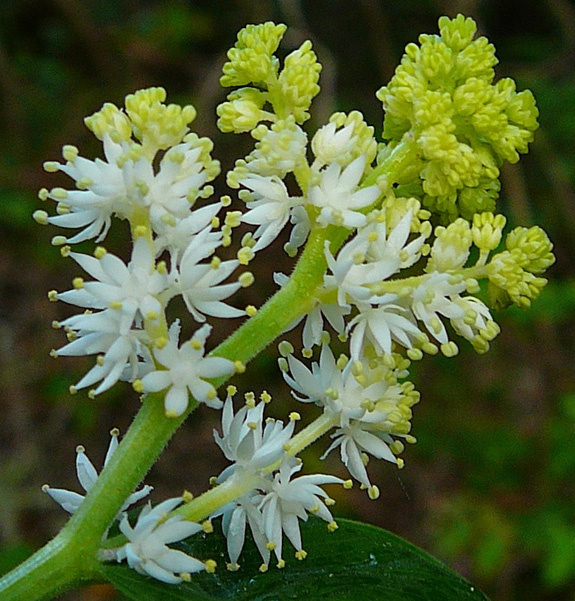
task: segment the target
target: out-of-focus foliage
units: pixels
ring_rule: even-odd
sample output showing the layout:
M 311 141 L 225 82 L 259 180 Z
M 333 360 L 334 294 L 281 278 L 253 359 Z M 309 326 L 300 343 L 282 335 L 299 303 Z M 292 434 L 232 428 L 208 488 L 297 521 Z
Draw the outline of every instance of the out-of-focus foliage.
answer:
M 420 441 L 405 454 L 406 468 L 399 473 L 390 465 L 369 466 L 382 487 L 382 497 L 374 503 L 359 489 L 338 499 L 338 512 L 380 525 L 441 557 L 499 601 L 569 601 L 575 596 L 575 269 L 575 31 L 575 8 L 569 0 L 386 1 L 382 0 L 234 0 L 3 0 L 0 4 L 0 406 L 0 500 L 1 569 L 5 569 L 56 532 L 64 518 L 39 490 L 45 480 L 73 488 L 74 474 L 66 471 L 76 444 L 89 441 L 91 450 L 113 425 L 125 430 L 136 408 L 136 398 L 126 386 L 92 401 L 81 395 L 69 397 L 68 388 L 82 370 L 78 360 L 49 360 L 48 351 L 62 341 L 48 326 L 66 309 L 46 301 L 47 290 L 65 288 L 77 273 L 48 243 L 55 231 L 40 228 L 31 218 L 38 188 L 59 184 L 41 170 L 42 161 L 59 158 L 62 144 L 76 144 L 85 156 L 95 156 L 98 147 L 81 120 L 107 101 L 121 103 L 124 96 L 143 86 L 161 85 L 167 89 L 169 102 L 193 103 L 199 111 L 194 125 L 201 135 L 214 136 L 215 154 L 227 168 L 252 145 L 248 137 L 217 132 L 215 107 L 227 94 L 218 84 L 226 52 L 245 23 L 272 20 L 288 24 L 287 52 L 309 37 L 323 65 L 320 95 L 314 100 L 311 127 L 323 124 L 335 110 L 361 109 L 369 122 L 380 129 L 383 116 L 374 92 L 389 81 L 406 45 L 422 33 L 436 33 L 438 16 L 463 12 L 473 17 L 498 51 L 497 76 L 516 78 L 519 89 L 531 88 L 538 102 L 541 124 L 528 156 L 503 171 L 501 206 L 511 226 L 541 224 L 554 243 L 557 257 L 549 286 L 528 312 L 512 311 L 497 318 L 504 330 L 485 357 L 465 348 L 457 359 L 427 359 L 417 366 L 418 387 L 424 397 L 414 412 L 414 433 Z M 203 461 L 218 414 L 204 410 L 191 418 L 207 422 L 191 436 L 185 426 L 149 478 L 160 498 L 186 487 L 197 493 L 222 466 Z M 237 385 L 281 391 L 281 382 L 271 379 L 276 365 L 263 354 Z M 275 290 L 270 273 L 282 269 L 279 240 L 276 255 L 258 281 L 258 298 Z M 199 459 L 195 474 L 182 474 L 171 468 L 183 454 Z M 108 592 L 92 589 L 67 599 L 112 599 Z M 285 392 L 275 392 L 275 403 L 290 402 Z M 251 303 L 250 291 L 243 291 L 238 305 Z M 120 230 L 111 245 L 122 241 Z

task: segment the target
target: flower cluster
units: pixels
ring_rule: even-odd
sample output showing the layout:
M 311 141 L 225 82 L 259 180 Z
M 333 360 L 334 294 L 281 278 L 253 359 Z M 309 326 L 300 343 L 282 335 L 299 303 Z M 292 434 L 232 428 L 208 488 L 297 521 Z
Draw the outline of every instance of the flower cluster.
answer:
M 222 436 L 215 432 L 215 440 L 232 464 L 219 475 L 215 482 L 231 485 L 251 482 L 250 490 L 215 512 L 212 517 L 223 516 L 222 524 L 227 543 L 230 560 L 229 569 L 239 569 L 238 559 L 243 548 L 247 524 L 263 560 L 261 571 L 267 570 L 272 550 L 278 561 L 278 567 L 285 567 L 282 555 L 284 533 L 296 550 L 295 558 L 304 559 L 307 554 L 303 548 L 298 520 L 307 520 L 309 512 L 328 522 L 328 529 L 332 531 L 338 528 L 327 505 L 334 504 L 320 485 L 344 482 L 338 477 L 321 474 L 292 477 L 302 469 L 302 463 L 287 452 L 298 415 L 292 414 L 288 425 L 272 419 L 263 421 L 264 405 L 272 400 L 266 392 L 262 394 L 262 401 L 256 405 L 253 393 L 247 393 L 247 403 L 234 415 L 232 396 L 235 392 L 234 387 L 230 387 L 222 416 Z
M 217 229 L 221 201 L 196 207 L 196 200 L 210 197 L 214 189 L 206 184 L 219 173 L 219 163 L 210 157 L 212 142 L 188 131 L 188 124 L 196 114 L 192 106 L 164 105 L 166 93 L 162 88 L 151 88 L 126 97 L 125 111 L 109 103 L 86 120 L 86 124 L 103 143 L 106 160 L 91 161 L 80 156 L 77 149 L 67 146 L 63 153 L 66 163 L 49 162 L 44 165 L 48 171 L 61 171 L 75 180 L 78 190 L 68 191 L 61 188 L 41 191 L 40 198 L 56 200 L 58 215 L 51 217 L 44 211 L 34 213 L 37 221 L 69 228 L 84 228 L 70 239 L 58 235 L 52 242 L 63 245 L 62 254 L 75 260 L 93 279 L 74 278 L 72 291 L 50 293 L 51 300 L 61 300 L 87 310 L 54 324 L 66 330 L 69 342 L 53 355 L 97 355 L 97 363 L 70 391 L 94 386 L 89 393 L 93 396 L 107 390 L 119 380 L 131 381 L 141 393 L 170 389 L 166 399 L 166 412 L 171 416 L 181 416 L 188 406 L 188 390 L 197 401 L 218 406 L 216 391 L 208 380 L 233 373 L 233 363 L 223 358 L 204 358 L 204 352 L 210 326 L 204 325 L 179 348 L 179 325 L 175 321 L 168 330 L 165 310 L 171 299 L 181 295 L 194 320 L 202 324 L 208 316 L 230 318 L 243 316 L 246 312 L 226 304 L 225 300 L 242 286 L 251 283 L 251 274 L 245 273 L 234 282 L 224 283 L 239 266 L 239 259 L 222 260 L 214 254 L 224 243 L 224 232 Z M 129 221 L 134 240 L 131 260 L 127 263 L 101 246 L 97 247 L 93 256 L 72 252 L 69 245 L 92 238 L 101 243 L 108 231 L 112 216 Z
M 247 210 L 228 210 L 221 223 L 217 213 L 232 202 L 229 196 L 207 203 L 220 164 L 211 158 L 211 142 L 188 131 L 195 109 L 166 104 L 162 88 L 145 89 L 127 97 L 124 110 L 108 103 L 85 123 L 103 143 L 105 160 L 81 158 L 76 147 L 64 147 L 65 163 L 47 162 L 47 171 L 61 171 L 75 180 L 77 190 L 41 190 L 40 198 L 57 201 L 56 216 L 37 210 L 37 222 L 81 230 L 69 238 L 57 236 L 52 240 L 93 279 L 75 278 L 72 289 L 49 296 L 85 310 L 54 325 L 65 329 L 69 341 L 53 355 L 97 355 L 96 364 L 71 390 L 90 388 L 92 397 L 127 379 L 148 403 L 163 402 L 164 419 L 183 416 L 199 402 L 222 411 L 222 430 L 213 436 L 230 464 L 213 482 L 215 488 L 181 506 L 179 497 L 142 510 L 134 525 L 125 513 L 127 506 L 148 494 L 149 486 L 129 496 L 120 511 L 121 545 L 101 550 L 100 559 L 123 561 L 138 572 L 175 585 L 194 572 L 215 567 L 166 546 L 201 531 L 199 520 L 221 518 L 231 569 L 237 569 L 248 528 L 267 570 L 272 556 L 284 567 L 284 534 L 295 549 L 296 559 L 306 558 L 299 524 L 313 513 L 336 529 L 324 484 L 352 484 L 332 474 L 299 474 L 304 465 L 297 454 L 328 432 L 331 438 L 322 458 L 337 450 L 348 472 L 374 500 L 380 495 L 367 470 L 370 456 L 402 467 L 404 444 L 417 441 L 411 433 L 412 409 L 420 397 L 409 379 L 410 362 L 441 352 L 449 358 L 457 354 L 459 337 L 470 343 L 477 352 L 486 352 L 499 331 L 491 310 L 511 304 L 526 308 L 546 284 L 543 274 L 554 261 L 551 242 L 540 227 L 506 229 L 506 218 L 494 212 L 502 161 L 516 162 L 534 136 L 537 113 L 531 92 L 517 92 L 511 79 L 494 82 L 494 49 L 484 38 L 474 39 L 475 23 L 461 16 L 439 20 L 440 36 L 421 35 L 420 45 L 410 44 L 391 82 L 377 92 L 385 110 L 382 145 L 377 143 L 374 130 L 358 111 L 336 113 L 310 137 L 304 130 L 321 68 L 308 41 L 279 62 L 276 52 L 287 27 L 270 23 L 246 26 L 228 56 L 221 85 L 236 87 L 217 111 L 222 132 L 251 133 L 255 148 L 227 174 L 227 181 Z M 273 340 L 301 324 L 302 361 L 291 343 L 280 342 L 279 369 L 297 401 L 320 407 L 320 414 L 296 433 L 297 412 L 290 413 L 289 423 L 263 417 L 270 394 L 245 393 L 246 404 L 235 412 L 232 385 L 223 404 L 216 388 Z M 248 271 L 230 282 L 232 274 L 273 243 L 288 224 L 292 226 L 286 253 L 300 258 L 291 276 L 275 273 L 278 293 L 258 311 L 250 306 L 242 310 L 228 304 L 229 297 L 255 279 Z M 134 244 L 128 263 L 99 245 L 92 256 L 72 251 L 70 245 L 87 240 L 104 241 L 113 217 L 128 220 Z M 246 316 L 250 318 L 218 348 L 206 353 L 212 319 Z M 178 295 L 197 326 L 189 338 L 180 343 L 184 319 L 168 321 L 167 306 Z M 98 474 L 79 446 L 76 472 L 88 495 Z M 69 512 L 75 512 L 84 496 L 46 486 L 45 490 Z M 234 243 L 234 229 L 243 224 L 254 229 L 242 236 L 235 258 L 221 259 L 215 252 Z M 336 358 L 334 337 L 346 350 Z M 105 464 L 118 445 L 114 434 Z
M 472 19 L 458 15 L 454 20 L 442 16 L 439 21 L 440 35 L 420 35 L 419 44 L 409 43 L 402 61 L 388 85 L 381 88 L 377 94 L 385 110 L 383 137 L 389 142 L 379 151 L 381 161 L 407 136 L 411 136 L 415 152 L 419 156 L 401 183 L 409 187 L 412 193 L 419 187 L 418 195 L 425 207 L 440 213 L 450 220 L 460 215 L 470 219 L 474 213 L 494 210 L 499 190 L 499 168 L 504 160 L 514 163 L 519 160 L 519 153 L 525 153 L 536 129 L 538 113 L 532 93 L 528 90 L 517 93 L 514 81 L 506 77 L 494 83 L 495 49 L 483 36 L 473 40 L 477 25 Z

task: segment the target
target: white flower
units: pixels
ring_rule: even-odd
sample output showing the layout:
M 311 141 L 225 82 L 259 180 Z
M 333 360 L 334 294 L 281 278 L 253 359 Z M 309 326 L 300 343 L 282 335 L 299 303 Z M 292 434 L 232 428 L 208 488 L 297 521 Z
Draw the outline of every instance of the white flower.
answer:
M 238 260 L 220 261 L 216 260 L 209 263 L 200 263 L 200 261 L 212 255 L 216 248 L 221 245 L 221 235 L 215 236 L 208 227 L 193 236 L 181 258 L 178 268 L 172 271 L 171 277 L 174 282 L 174 287 L 183 298 L 188 309 L 196 321 L 205 322 L 204 314 L 216 317 L 232 318 L 242 316 L 245 312 L 221 302 L 240 289 L 241 283 L 219 284 L 224 280 L 229 277 L 239 264 Z
M 159 233 L 167 222 L 176 225 L 178 221 L 188 216 L 191 204 L 201 195 L 206 196 L 211 192 L 210 188 L 201 189 L 219 173 L 219 163 L 210 159 L 206 151 L 205 139 L 198 139 L 195 134 L 189 134 L 182 143 L 177 143 L 185 133 L 187 127 L 174 135 L 173 131 L 168 135 L 169 141 L 153 148 L 143 146 L 130 140 L 130 133 L 125 131 L 121 141 L 114 141 L 108 131 L 101 133 L 106 161 L 99 159 L 92 161 L 79 156 L 76 148 L 68 146 L 63 149 L 67 163 L 47 162 L 44 167 L 50 171 L 62 171 L 75 180 L 78 190 L 68 191 L 61 188 L 41 191 L 40 198 L 57 200 L 59 215 L 51 217 L 41 211 L 37 216 L 38 221 L 68 228 L 85 228 L 76 235 L 65 241 L 74 244 L 95 237 L 97 242 L 103 240 L 110 226 L 112 215 L 130 220 L 136 206 L 148 208 L 152 228 Z M 154 172 L 154 155 L 160 147 L 164 148 L 176 144 L 167 150 L 160 163 L 158 173 Z
M 84 447 L 80 445 L 76 449 L 76 469 L 78 480 L 87 494 L 95 483 L 98 477 L 97 471 L 85 453 Z M 84 495 L 63 489 L 55 489 L 45 484 L 41 489 L 45 492 L 53 499 L 62 506 L 64 510 L 72 514 L 76 511 L 86 496 Z M 124 503 L 120 511 L 124 511 L 131 505 L 148 495 L 153 488 L 147 485 L 139 490 L 131 494 Z M 105 468 L 118 446 L 118 438 L 119 432 L 116 428 L 110 432 L 111 436 L 109 447 L 104 462 Z
M 446 273 L 433 272 L 423 279 L 421 283 L 414 291 L 412 297 L 412 309 L 415 316 L 423 322 L 429 332 L 439 343 L 444 344 L 449 343 L 449 338 L 441 317 L 445 317 L 452 320 L 462 320 L 465 316 L 465 310 L 454 300 L 459 298 L 461 292 L 465 291 L 465 282 L 460 278 Z
M 382 431 L 369 432 L 369 425 L 361 421 L 355 421 L 343 428 L 339 428 L 331 437 L 335 439 L 323 455 L 322 460 L 334 449 L 340 446 L 341 459 L 351 475 L 362 484 L 368 488 L 372 487 L 362 455 L 362 451 L 368 453 L 376 458 L 383 459 L 396 464 L 398 460 L 388 446 L 395 441 L 388 432 Z
M 179 321 L 174 321 L 169 330 L 169 339 L 164 347 L 154 349 L 154 355 L 158 363 L 165 368 L 153 371 L 145 375 L 141 380 L 141 389 L 145 392 L 157 392 L 164 389 L 169 388 L 165 398 L 165 406 L 166 414 L 173 417 L 181 416 L 187 410 L 189 393 L 197 401 L 216 408 L 221 407 L 222 403 L 217 397 L 214 386 L 205 380 L 231 374 L 234 370 L 233 361 L 220 357 L 204 357 L 204 346 L 212 327 L 206 324 L 199 329 L 190 340 L 184 343 L 179 348 L 179 338 L 180 328 Z
M 60 349 L 52 351 L 52 356 L 77 356 L 99 354 L 96 365 L 74 386 L 73 391 L 85 388 L 101 381 L 100 385 L 95 390 L 91 391 L 91 395 L 96 395 L 109 389 L 120 379 L 133 381 L 146 372 L 151 361 L 151 357 L 145 344 L 146 336 L 144 331 L 131 329 L 131 318 L 127 318 L 119 310 L 110 309 L 93 314 L 89 313 L 73 316 L 58 324 L 67 330 L 72 341 Z
M 292 480 L 291 477 L 301 469 L 302 463 L 284 462 L 274 477 L 270 490 L 263 499 L 260 506 L 263 516 L 263 525 L 265 534 L 269 542 L 273 544 L 274 553 L 282 566 L 282 540 L 284 532 L 296 550 L 296 556 L 303 559 L 305 555 L 302 546 L 301 534 L 298 520 L 308 521 L 308 513 L 313 513 L 330 524 L 334 523 L 332 515 L 324 501 L 328 496 L 320 485 L 335 483 L 343 484 L 343 480 L 334 476 L 319 474 L 301 476 Z
M 291 376 L 284 372 L 284 378 L 293 390 L 292 395 L 301 402 L 313 402 L 323 407 L 327 413 L 337 416 L 337 421 L 340 426 L 344 427 L 348 425 L 351 419 L 362 419 L 368 410 L 369 402 L 375 402 L 385 397 L 389 387 L 388 382 L 383 378 L 376 377 L 371 380 L 360 382 L 353 372 L 354 362 L 348 362 L 343 369 L 339 367 L 329 346 L 324 344 L 321 351 L 319 363 L 313 361 L 311 371 L 300 361 L 290 354 L 287 358 Z M 298 397 L 297 392 L 303 395 Z
M 337 129 L 336 122 L 330 122 L 317 130 L 311 142 L 312 150 L 316 159 L 313 165 L 313 169 L 318 169 L 324 165 L 331 164 L 338 160 L 343 156 L 352 152 L 357 144 L 357 136 L 354 135 L 354 124 L 351 123 L 344 127 Z
M 252 407 L 245 404 L 234 416 L 232 398 L 227 397 L 222 413 L 222 433 L 221 437 L 214 429 L 214 438 L 228 460 L 235 462 L 223 471 L 218 478 L 219 483 L 223 481 L 239 469 L 253 474 L 260 470 L 273 464 L 281 458 L 285 452 L 284 447 L 293 434 L 295 424 L 293 420 L 285 427 L 282 421 L 268 420 L 263 424 L 263 413 L 265 404 L 263 401 Z
M 80 189 L 69 191 L 58 188 L 51 191 L 41 191 L 41 198 L 51 198 L 59 203 L 61 214 L 45 219 L 48 223 L 67 228 L 85 228 L 65 242 L 72 244 L 93 238 L 98 242 L 104 239 L 110 227 L 112 214 L 125 218 L 132 212 L 128 199 L 129 194 L 128 189 L 131 184 L 127 169 L 119 166 L 119 158 L 130 149 L 131 144 L 114 142 L 109 135 L 105 134 L 102 139 L 104 152 L 106 160 L 97 159 L 93 161 L 78 156 L 77 148 L 71 147 L 64 147 L 64 155 L 67 160 L 66 164 L 55 163 L 46 163 L 46 169 L 50 171 L 60 170 L 75 180 Z
M 307 145 L 307 135 L 300 126 L 296 124 L 292 116 L 284 120 L 279 120 L 272 124 L 270 128 L 261 124 L 257 129 L 258 141 L 254 150 L 246 158 L 247 164 L 241 170 L 236 167 L 242 175 L 248 172 L 265 176 L 270 176 L 274 175 L 282 179 L 305 161 L 305 156 Z
M 201 531 L 202 525 L 184 520 L 182 516 L 175 516 L 165 520 L 165 516 L 182 502 L 181 497 L 167 500 L 157 505 L 152 509 L 150 503 L 141 511 L 133 528 L 130 524 L 126 513 L 120 523 L 120 531 L 125 535 L 129 542 L 116 550 L 116 558 L 118 562 L 126 560 L 130 568 L 135 569 L 138 573 L 150 576 L 156 579 L 169 584 L 176 584 L 183 581 L 182 575 L 199 572 L 206 569 L 204 562 L 194 558 L 179 550 L 170 549 L 167 545 L 187 538 Z
M 163 312 L 162 304 L 158 297 L 169 288 L 166 274 L 158 272 L 155 268 L 154 252 L 147 240 L 141 236 L 135 242 L 130 263 L 126 265 L 121 259 L 110 253 L 105 253 L 100 259 L 91 256 L 77 253 L 70 253 L 71 257 L 87 272 L 98 281 L 82 282 L 78 288 L 57 295 L 58 299 L 81 307 L 95 309 L 104 309 L 111 307 L 123 313 L 130 322 L 135 318 L 138 311 L 143 319 L 156 318 Z
M 151 221 L 154 231 L 161 230 L 164 223 L 171 221 L 176 224 L 189 215 L 192 202 L 198 197 L 203 186 L 215 177 L 219 171 L 219 164 L 215 161 L 210 162 L 208 170 L 202 159 L 205 149 L 195 135 L 186 136 L 185 142 L 171 147 L 162 158 L 157 174 L 146 182 L 148 189 L 144 201 L 149 208 Z
M 366 217 L 358 210 L 370 206 L 380 195 L 380 189 L 375 185 L 357 189 L 365 167 L 365 156 L 360 156 L 343 169 L 339 164 L 333 163 L 321 171 L 319 175 L 319 183 L 311 186 L 308 193 L 308 200 L 310 204 L 320 209 L 320 213 L 318 217 L 318 222 L 323 225 L 334 224 L 351 228 L 360 227 L 366 223 Z
M 193 210 L 186 218 L 178 220 L 176 224 L 171 224 L 169 220 L 165 221 L 160 221 L 155 228 L 157 236 L 154 240 L 154 244 L 157 257 L 165 250 L 169 251 L 173 265 L 178 263 L 182 254 L 189 244 L 192 237 L 209 226 L 221 208 L 221 204 L 216 202 Z M 209 242 L 217 248 L 221 239 L 221 234 L 218 232 L 212 232 L 209 236 L 213 239 Z
M 259 226 L 253 235 L 257 242 L 252 251 L 256 252 L 266 247 L 275 240 L 289 219 L 293 209 L 303 203 L 302 197 L 290 197 L 283 181 L 276 176 L 270 176 L 266 177 L 251 173 L 239 180 L 241 184 L 252 191 L 253 200 L 247 202 L 248 210 L 242 217 L 242 222 Z
M 269 565 L 270 551 L 267 547 L 267 539 L 263 531 L 263 516 L 258 506 L 263 498 L 263 494 L 252 490 L 235 501 L 226 505 L 212 515 L 211 519 L 222 515 L 222 529 L 227 542 L 227 548 L 230 561 L 230 568 L 235 569 L 239 568 L 238 560 L 245 542 L 246 526 L 249 525 L 253 539 L 263 560 L 264 565 Z
M 310 349 L 315 345 L 321 344 L 321 339 L 324 328 L 324 318 L 338 334 L 342 334 L 345 329 L 345 325 L 344 316 L 349 314 L 349 307 L 343 307 L 336 303 L 325 304 L 320 302 L 306 315 L 301 317 L 288 327 L 288 331 L 294 328 L 305 319 L 302 335 L 303 344 L 305 349 Z M 289 281 L 289 277 L 282 273 L 277 272 L 273 274 L 274 283 L 282 287 Z
M 390 294 L 371 300 L 374 305 L 364 303 L 358 305 L 359 312 L 349 323 L 346 329 L 347 332 L 352 332 L 350 342 L 350 353 L 353 360 L 361 359 L 367 344 L 371 343 L 378 355 L 391 354 L 393 340 L 407 348 L 412 348 L 414 340 L 420 336 L 421 332 L 414 322 L 410 312 L 397 302 L 398 296 Z

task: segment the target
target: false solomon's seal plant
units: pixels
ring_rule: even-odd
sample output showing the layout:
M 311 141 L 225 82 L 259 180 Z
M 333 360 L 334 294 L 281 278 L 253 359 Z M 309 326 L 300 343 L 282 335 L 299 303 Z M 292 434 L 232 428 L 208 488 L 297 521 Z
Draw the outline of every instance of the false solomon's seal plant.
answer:
M 528 307 L 546 285 L 542 273 L 553 263 L 552 244 L 539 226 L 506 228 L 506 218 L 497 212 L 500 166 L 526 152 L 537 127 L 537 109 L 530 91 L 517 91 L 513 79 L 494 80 L 495 48 L 483 37 L 475 37 L 476 23 L 461 16 L 439 19 L 439 35 L 423 35 L 409 46 L 391 81 L 376 93 L 384 109 L 383 131 L 367 124 L 360 112 L 336 113 L 314 133 L 305 128 L 322 69 L 308 40 L 281 61 L 275 55 L 287 27 L 270 23 L 246 26 L 229 52 L 220 83 L 232 90 L 217 110 L 219 129 L 232 134 L 250 133 L 255 147 L 225 175 L 231 194 L 216 198 L 211 182 L 220 175 L 220 163 L 212 157 L 212 142 L 192 132 L 195 107 L 167 104 L 163 88 L 144 89 L 127 96 L 123 108 L 108 103 L 84 122 L 103 145 L 103 158 L 85 159 L 75 146 L 64 146 L 62 161 L 46 162 L 46 172 L 62 172 L 74 180 L 75 189 L 42 189 L 39 196 L 49 207 L 34 214 L 37 223 L 63 228 L 52 242 L 84 272 L 67 291 L 51 291 L 48 298 L 78 307 L 79 311 L 53 326 L 64 330 L 66 341 L 53 356 L 93 355 L 94 365 L 69 391 L 94 397 L 125 380 L 143 402 L 122 441 L 114 428 L 103 470 L 99 474 L 80 445 L 75 466 L 83 494 L 44 485 L 43 490 L 72 515 L 62 531 L 40 551 L 0 582 L 2 600 L 47 599 L 78 583 L 110 579 L 110 574 L 140 573 L 127 594 L 145 597 L 146 584 L 185 591 L 177 599 L 195 599 L 194 581 L 203 582 L 217 599 L 212 579 L 266 578 L 267 588 L 291 570 L 302 570 L 313 558 L 298 564 L 318 542 L 305 531 L 323 523 L 320 544 L 335 551 L 343 530 L 334 519 L 329 487 L 359 485 L 375 502 L 380 492 L 368 469 L 372 457 L 403 467 L 403 445 L 417 442 L 411 430 L 412 409 L 420 398 L 409 378 L 410 363 L 431 355 L 457 356 L 460 343 L 484 354 L 500 330 L 491 311 L 511 305 Z M 215 442 L 230 463 L 204 494 L 149 501 L 151 487 L 140 482 L 184 419 L 202 402 L 221 414 L 221 429 L 214 432 Z M 282 421 L 265 417 L 272 396 L 266 391 L 238 391 L 229 381 L 268 345 L 295 327 L 302 345 L 279 341 L 278 367 L 298 402 L 316 405 L 316 418 L 304 425 L 295 411 Z M 292 274 L 276 274 L 277 293 L 260 306 L 238 306 L 233 294 L 254 282 L 251 267 L 284 229 L 290 232 L 284 251 L 296 260 Z M 337 475 L 307 473 L 298 454 L 317 440 L 321 455 L 338 454 L 343 466 Z M 115 219 L 128 221 L 133 244 L 130 256 L 122 258 L 104 244 Z M 210 338 L 213 322 L 228 319 L 242 320 L 237 330 L 216 347 Z M 170 301 L 180 296 L 189 313 L 180 320 L 167 318 Z M 210 539 L 225 536 L 225 547 L 210 554 Z M 77 242 L 94 241 L 91 255 L 74 250 Z M 242 210 L 231 210 L 232 197 L 241 199 Z M 127 509 L 146 498 L 144 508 Z

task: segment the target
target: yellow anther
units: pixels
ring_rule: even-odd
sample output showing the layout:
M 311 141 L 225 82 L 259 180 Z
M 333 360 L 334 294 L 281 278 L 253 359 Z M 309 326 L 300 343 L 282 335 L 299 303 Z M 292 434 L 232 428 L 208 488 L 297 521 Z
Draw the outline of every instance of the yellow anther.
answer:
M 290 422 L 291 421 L 297 421 L 301 420 L 301 415 L 297 412 L 291 412 L 289 415 Z
M 350 479 L 349 479 L 343 482 L 343 488 L 347 490 L 350 490 L 353 486 L 353 481 Z
M 209 519 L 202 522 L 202 528 L 205 533 L 212 533 L 214 530 L 212 523 Z
M 203 344 L 201 340 L 194 338 L 192 338 L 189 342 L 190 345 L 194 350 L 198 351 L 202 349 L 203 348 Z
M 247 422 L 246 425 L 248 428 L 254 430 L 254 431 L 257 430 L 258 426 L 259 425 L 255 422 Z
M 182 573 L 178 575 L 180 576 L 180 578 L 185 582 L 191 582 L 191 574 L 189 573 Z
M 254 317 L 257 313 L 258 311 L 256 307 L 252 305 L 248 305 L 245 309 L 245 313 L 250 317 Z
M 133 389 L 139 394 L 142 394 L 144 391 L 143 385 L 141 380 L 139 379 L 138 379 L 134 381 L 132 385 Z
M 300 561 L 305 559 L 307 556 L 308 555 L 306 551 L 302 549 L 298 551 L 295 554 L 296 559 L 300 560 Z
M 121 301 L 115 300 L 117 301 L 111 301 L 109 304 L 109 308 L 115 310 L 121 310 L 123 307 L 123 305 Z
M 254 258 L 255 254 L 252 248 L 246 247 L 242 247 L 237 254 L 237 259 L 241 265 L 248 265 L 250 261 Z
M 237 387 L 233 385 L 228 385 L 228 387 L 226 389 L 227 395 L 231 397 L 233 397 L 237 392 Z
M 260 398 L 263 402 L 267 404 L 267 403 L 271 402 L 272 398 L 270 394 L 266 391 L 265 390 L 261 393 Z
M 253 273 L 249 272 L 244 272 L 239 276 L 238 281 L 243 288 L 246 288 L 250 286 L 254 283 L 255 279 Z
M 41 188 L 38 192 L 38 198 L 42 201 L 46 201 L 48 198 L 49 191 L 45 188 Z
M 210 263 L 210 267 L 215 270 L 216 270 L 220 267 L 221 263 L 221 259 L 219 257 L 215 256 L 211 259 Z
M 215 476 L 213 476 L 209 478 L 209 484 L 212 486 L 216 486 L 217 484 L 217 477 Z
M 46 172 L 53 173 L 58 171 L 59 169 L 60 164 L 58 162 L 54 161 L 46 161 L 43 163 L 43 167 Z
M 211 401 L 217 398 L 217 392 L 215 388 L 211 388 L 206 394 L 206 398 Z
M 48 292 L 48 298 L 50 302 L 56 302 L 58 299 L 58 293 L 56 290 L 52 290 Z
M 47 225 L 48 223 L 48 214 L 46 211 L 40 210 L 36 210 L 33 214 L 33 219 L 38 223 L 42 225 Z
M 327 506 L 331 506 L 335 505 L 336 502 L 335 499 L 333 499 L 329 497 L 327 497 L 324 501 L 325 505 Z
M 99 246 L 94 250 L 94 257 L 99 260 L 101 260 L 107 253 L 107 251 L 105 247 Z
M 276 545 L 274 542 L 270 541 L 268 543 L 267 541 L 266 547 L 269 551 L 273 551 L 276 547 Z
M 238 374 L 244 373 L 246 369 L 246 364 L 239 360 L 235 360 L 237 361 L 234 361 L 234 372 Z
M 276 565 L 277 568 L 279 569 L 283 569 L 285 566 L 285 561 L 282 559 L 280 559 Z
M 329 532 L 333 532 L 338 529 L 338 523 L 337 525 L 336 521 L 333 521 L 329 523 L 328 522 L 327 528 Z
M 67 239 L 66 237 L 61 235 L 56 235 L 58 236 L 54 236 L 51 240 L 51 244 L 54 246 L 61 246 L 67 243 Z
M 139 225 L 134 228 L 133 233 L 135 238 L 145 237 L 149 235 L 150 231 L 148 227 L 144 225 Z
M 150 311 L 145 315 L 145 319 L 149 321 L 156 321 L 159 317 L 159 316 L 158 312 L 154 311 Z
M 457 355 L 459 351 L 459 350 L 455 342 L 451 341 L 449 342 L 441 345 L 441 352 L 447 357 L 453 357 Z
M 210 559 L 206 561 L 205 562 L 205 569 L 207 573 L 213 573 L 216 571 L 217 565 L 216 561 Z
M 237 563 L 227 563 L 226 566 L 227 570 L 230 571 L 234 572 L 240 569 L 240 565 Z
M 83 278 L 79 277 L 75 277 L 72 282 L 74 289 L 79 290 L 83 288 L 84 288 L 84 282 Z
M 182 495 L 182 499 L 184 503 L 188 503 L 192 501 L 194 497 L 194 496 L 190 491 L 186 490 L 185 489 Z
M 380 497 L 380 493 L 379 488 L 375 485 L 373 485 L 369 487 L 368 491 L 368 495 L 371 500 L 375 500 Z
M 268 564 L 264 564 L 266 563 L 260 565 L 259 570 L 262 574 L 263 573 L 267 572 L 269 568 Z
M 173 409 L 169 409 L 165 411 L 165 416 L 169 419 L 171 419 L 179 417 L 179 415 L 177 411 Z
M 166 336 L 161 336 L 154 340 L 154 345 L 157 349 L 161 349 L 165 347 L 168 344 L 169 340 Z

